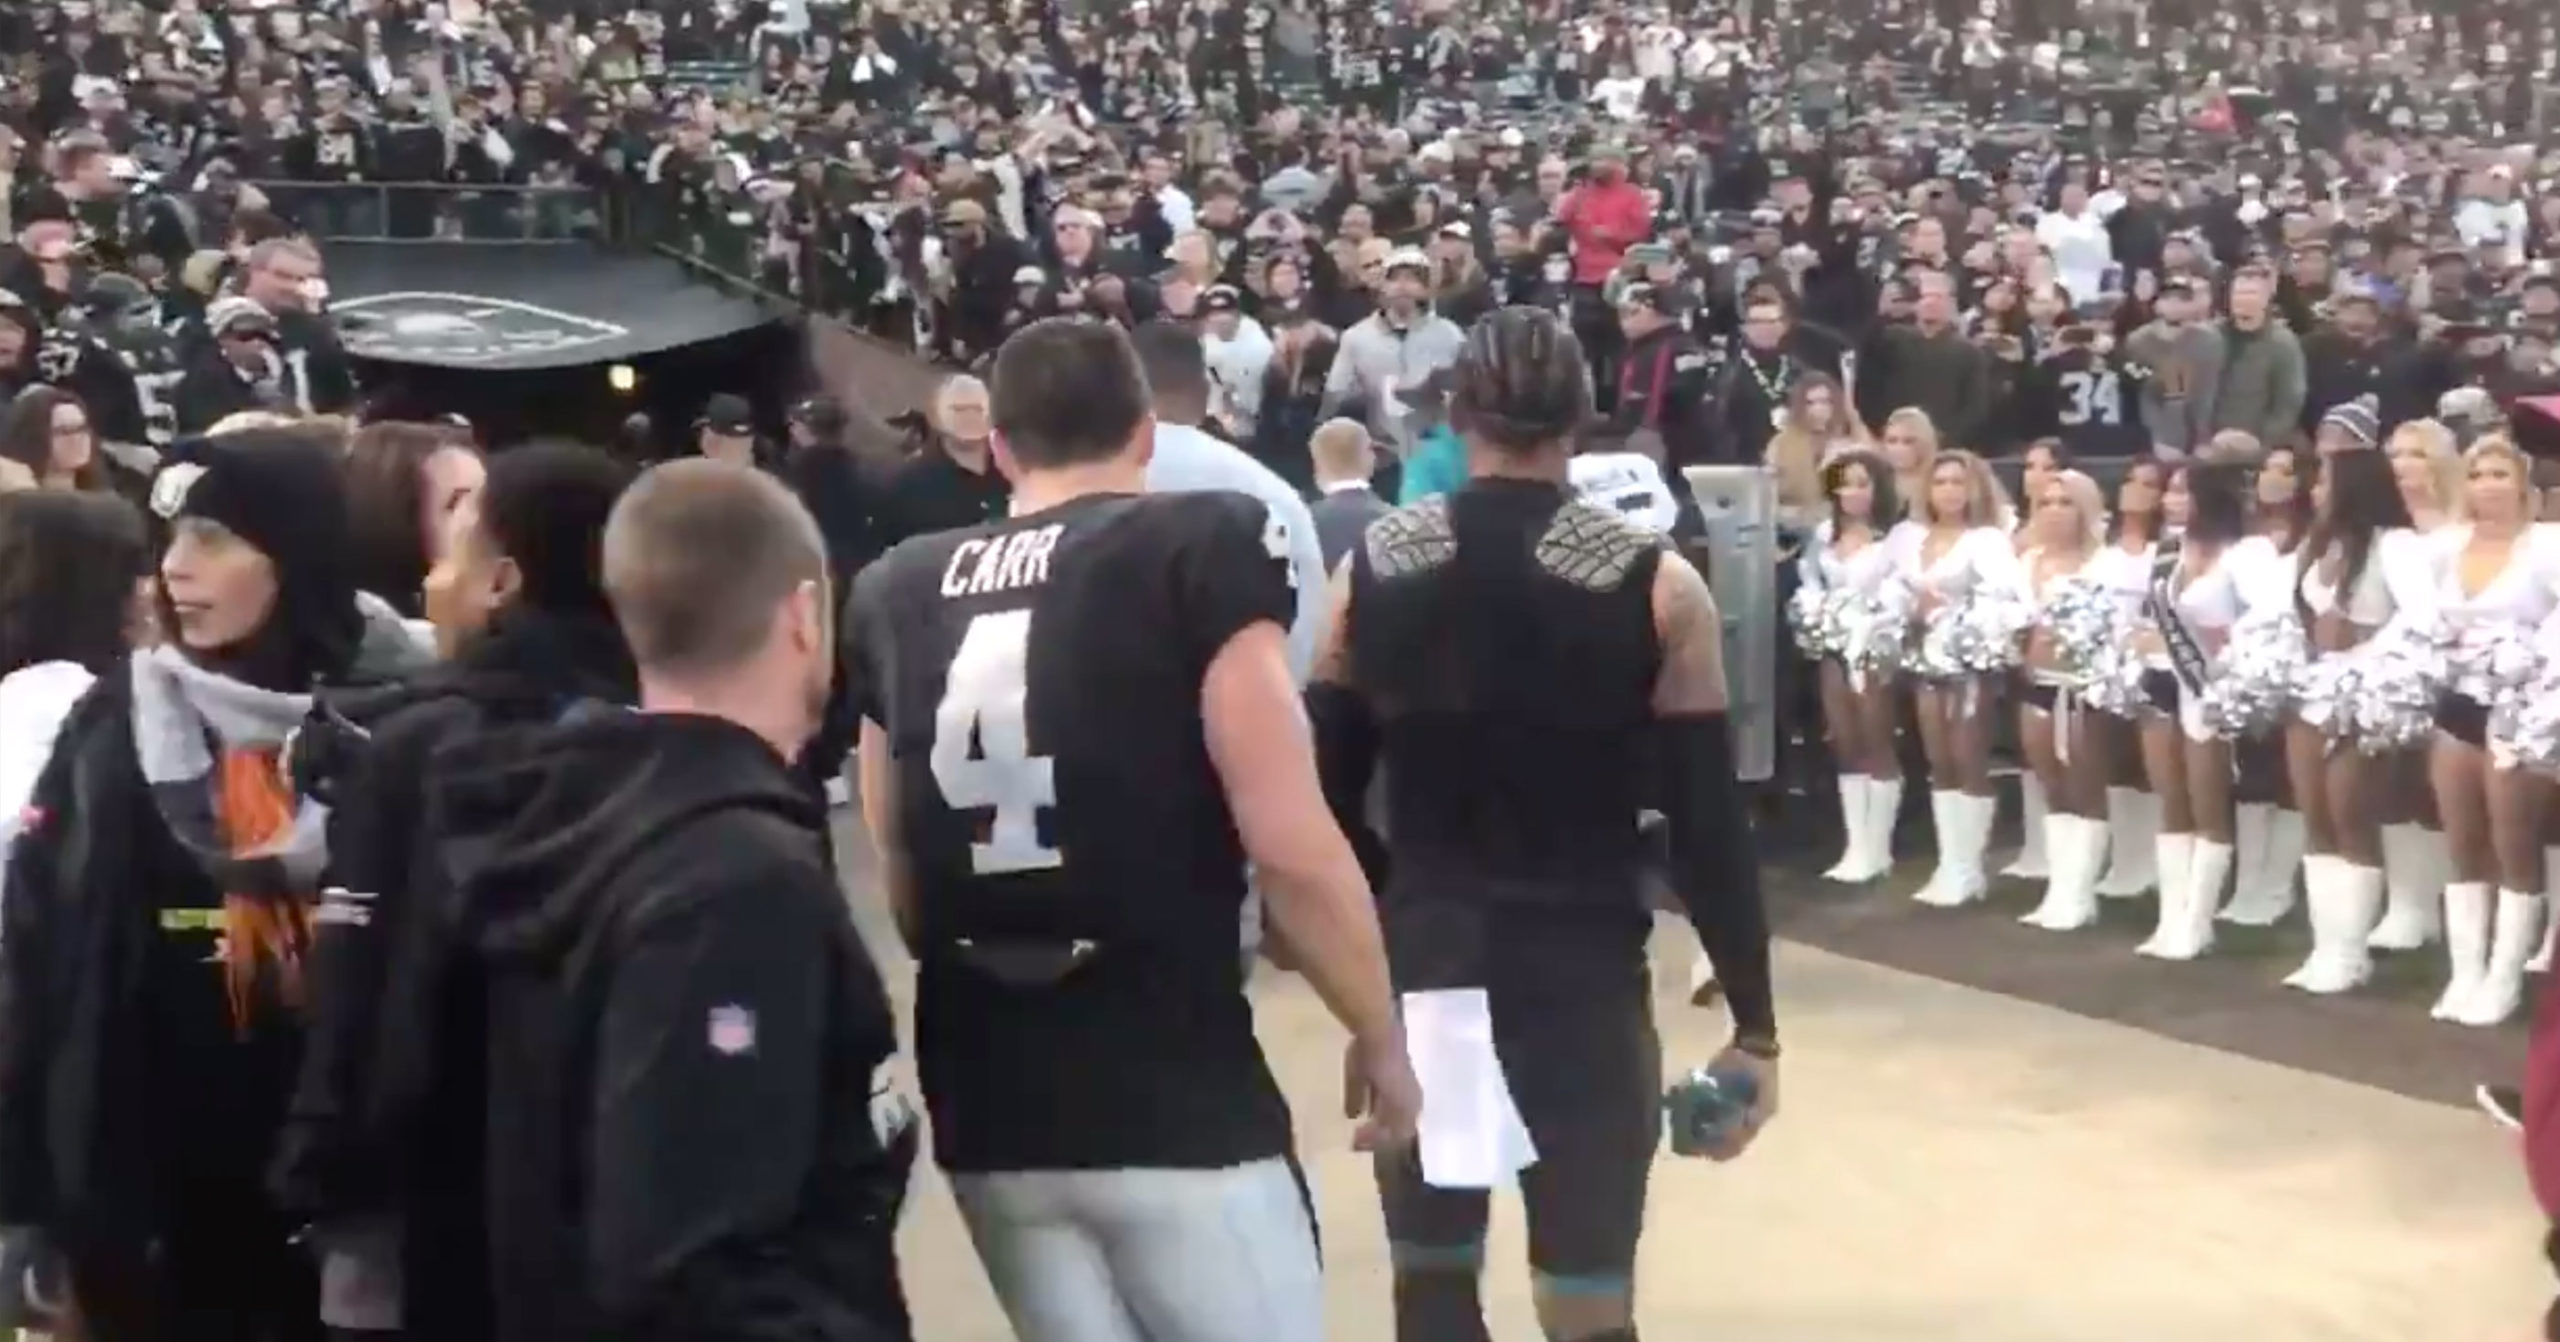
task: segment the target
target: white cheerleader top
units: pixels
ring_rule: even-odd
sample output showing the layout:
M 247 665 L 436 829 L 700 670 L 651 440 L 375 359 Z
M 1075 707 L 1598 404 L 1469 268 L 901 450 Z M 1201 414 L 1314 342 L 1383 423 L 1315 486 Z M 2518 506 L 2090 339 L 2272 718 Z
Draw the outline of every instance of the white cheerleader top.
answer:
M 2454 633 L 2478 625 L 2511 623 L 2528 630 L 2538 627 L 2560 607 L 2560 526 L 2545 524 L 2529 526 L 2516 536 L 2503 568 L 2477 594 L 2464 591 L 2461 561 L 2473 535 L 2472 526 L 2456 523 L 2428 533 L 2435 568 L 2434 607 Z
M 2177 615 L 2194 633 L 2227 630 L 2241 617 L 2244 607 L 2229 547 L 2201 574 L 2190 573 L 2195 556 L 2182 548 L 2175 562 L 2176 567 L 2169 579 Z M 2174 670 L 2175 663 L 2164 649 L 2144 654 L 2143 665 L 2153 670 Z M 2146 600 L 2143 626 L 2156 628 Z
M 2321 574 L 2321 563 L 2305 564 L 2299 571 L 2299 591 L 2304 604 L 2315 617 L 2337 612 L 2362 629 L 2377 629 L 2402 616 L 2422 616 L 2434 606 L 2436 556 L 2442 540 L 2404 528 L 2391 528 L 2379 533 L 2353 589 L 2341 595 Z
M 1808 545 L 1798 560 L 1800 579 L 1805 585 L 1827 591 L 1853 591 L 1880 597 L 1900 582 L 1893 539 L 1899 527 L 1875 537 L 1857 551 L 1845 553 L 1835 546 L 1835 523 L 1827 518 L 1815 528 L 1812 544 Z
M 1946 602 L 1961 599 L 1985 583 L 2023 591 L 2018 559 L 2007 530 L 1998 526 L 1974 527 L 1963 532 L 1933 560 L 1927 554 L 1930 528 L 1916 521 L 1906 521 L 1896 526 L 1886 539 L 1896 575 L 1916 593 L 1929 593 Z
M 2114 594 L 2127 615 L 2138 615 L 2148 594 L 2157 551 L 2156 545 L 2145 545 L 2140 551 L 2129 551 L 2111 540 L 2093 555 L 2083 572 L 2087 580 Z
M 2291 611 L 2296 573 L 2296 556 L 2278 549 L 2272 537 L 2253 534 L 2234 543 L 2226 549 L 2217 568 L 2228 571 L 2244 617 L 2256 617 Z

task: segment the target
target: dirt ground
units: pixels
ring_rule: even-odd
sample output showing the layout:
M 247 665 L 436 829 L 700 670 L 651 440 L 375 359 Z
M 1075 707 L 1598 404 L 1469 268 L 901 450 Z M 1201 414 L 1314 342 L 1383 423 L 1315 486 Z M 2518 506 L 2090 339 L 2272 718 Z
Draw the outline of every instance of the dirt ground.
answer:
M 2550 1285 L 2512 1140 L 2459 1102 L 2475 1080 L 2512 1074 L 2521 1034 L 2437 1026 L 2424 1017 L 2432 964 L 2388 966 L 2378 989 L 2352 1000 L 2313 1001 L 2275 987 L 2294 948 L 2265 935 L 2210 963 L 2170 967 L 2135 958 L 2132 909 L 2086 937 L 2058 937 L 2011 924 L 2027 893 L 2007 890 L 1992 911 L 1923 910 L 1898 894 L 1919 879 L 1906 872 L 1899 884 L 1844 896 L 1779 877 L 1781 1004 L 1788 1044 L 1783 1115 L 1746 1160 L 1722 1167 L 1665 1158 L 1656 1168 L 1639 1292 L 1639 1325 L 1651 1338 L 1823 1342 L 1962 1338 L 1969 1342 L 2498 1342 L 2529 1337 Z M 1335 1112 L 1340 1034 L 1301 981 L 1266 973 L 1254 989 L 1264 1045 L 1293 1103 L 1324 1229 L 1335 1339 L 1388 1342 L 1386 1252 L 1368 1172 Z M 1002 1342 L 1010 1337 L 938 1175 L 922 1175 L 904 1229 L 904 1270 L 924 1342 Z M 1666 919 L 1657 938 L 1663 1036 L 1673 1064 L 1704 1060 L 1724 1033 L 1723 1017 L 1677 999 L 1694 939 Z M 1502 1199 L 1487 1290 L 1498 1338 L 1534 1339 L 1516 1208 Z M 893 947 L 857 839 L 847 832 L 848 881 L 856 914 L 876 948 Z M 900 982 L 903 956 L 883 956 Z

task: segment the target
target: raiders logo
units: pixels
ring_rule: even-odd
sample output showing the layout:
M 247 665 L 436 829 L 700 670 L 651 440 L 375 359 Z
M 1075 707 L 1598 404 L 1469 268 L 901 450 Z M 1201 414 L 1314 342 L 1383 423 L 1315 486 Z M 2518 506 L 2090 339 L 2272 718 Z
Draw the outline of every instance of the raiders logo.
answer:
M 331 306 L 345 349 L 361 357 L 443 364 L 502 364 L 534 358 L 553 363 L 561 353 L 628 339 L 633 332 L 621 325 L 513 300 L 480 295 L 434 292 L 397 292 L 343 300 Z

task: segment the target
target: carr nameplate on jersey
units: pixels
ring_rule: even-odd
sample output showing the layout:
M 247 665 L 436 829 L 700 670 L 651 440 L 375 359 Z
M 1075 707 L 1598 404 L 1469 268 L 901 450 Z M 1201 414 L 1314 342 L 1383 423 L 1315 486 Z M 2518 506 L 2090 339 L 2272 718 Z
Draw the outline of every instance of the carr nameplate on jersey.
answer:
M 1231 819 L 1198 798 L 1220 798 L 1203 741 L 1201 687 L 1209 663 L 1234 634 L 1259 621 L 1284 625 L 1296 608 L 1283 565 L 1273 562 L 1267 510 L 1244 495 L 1202 492 L 1083 498 L 1026 516 L 904 542 L 858 579 L 848 629 L 860 694 L 872 690 L 898 773 L 897 827 L 931 931 L 945 946 L 975 945 L 963 958 L 1012 971 L 1003 947 L 1028 941 L 1048 950 L 1029 977 L 1037 981 L 1073 968 L 1078 942 L 1109 944 L 1122 930 L 1110 912 L 1127 883 L 1193 884 L 1200 850 L 1234 846 Z

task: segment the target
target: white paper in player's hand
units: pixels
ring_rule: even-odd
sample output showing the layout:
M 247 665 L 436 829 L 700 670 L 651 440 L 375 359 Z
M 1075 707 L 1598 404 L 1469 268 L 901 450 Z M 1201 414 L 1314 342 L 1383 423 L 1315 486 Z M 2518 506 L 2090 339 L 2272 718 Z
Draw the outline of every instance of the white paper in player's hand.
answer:
M 1488 995 L 1481 988 L 1406 993 L 1402 998 L 1408 1051 L 1424 1095 L 1417 1142 L 1425 1183 L 1444 1189 L 1489 1189 L 1505 1183 L 1538 1159 L 1534 1144 L 1512 1096 L 1494 1047 Z

